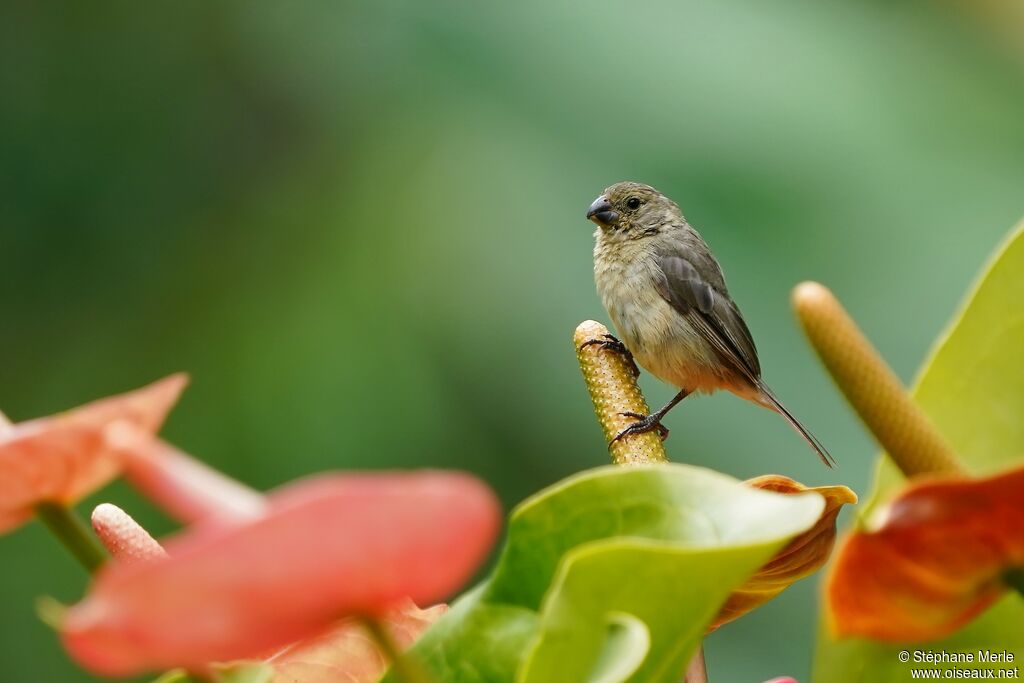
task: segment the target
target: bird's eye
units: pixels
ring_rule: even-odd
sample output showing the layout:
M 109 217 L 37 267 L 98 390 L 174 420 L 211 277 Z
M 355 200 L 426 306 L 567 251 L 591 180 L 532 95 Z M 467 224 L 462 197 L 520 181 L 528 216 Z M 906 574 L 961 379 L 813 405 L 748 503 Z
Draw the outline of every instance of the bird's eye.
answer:
M 626 201 L 626 205 L 629 209 L 634 210 L 640 206 L 641 202 L 639 198 L 635 197 L 631 197 Z

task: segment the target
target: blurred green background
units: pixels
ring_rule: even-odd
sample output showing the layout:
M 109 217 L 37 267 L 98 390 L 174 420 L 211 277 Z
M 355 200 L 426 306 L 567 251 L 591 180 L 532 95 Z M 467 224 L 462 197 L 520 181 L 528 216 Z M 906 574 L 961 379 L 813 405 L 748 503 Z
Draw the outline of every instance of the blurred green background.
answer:
M 608 460 L 571 349 L 571 331 L 582 318 L 606 319 L 592 284 L 592 227 L 582 214 L 603 187 L 625 178 L 649 182 L 675 198 L 715 250 L 757 340 L 767 380 L 832 450 L 841 468 L 828 472 L 780 418 L 727 395 L 695 399 L 670 416 L 669 456 L 743 477 L 778 471 L 810 484 L 845 483 L 864 493 L 875 448 L 824 376 L 789 313 L 788 292 L 800 279 L 820 279 L 834 288 L 904 379 L 909 379 L 995 243 L 1024 212 L 1024 67 L 987 23 L 941 2 L 838 0 L 469 3 L 450 1 L 94 3 L 12 1 L 0 8 L 0 409 L 20 421 L 187 369 L 194 380 L 164 431 L 171 441 L 254 486 L 266 489 L 319 470 L 432 466 L 469 469 L 492 483 L 509 506 L 550 482 Z M 4 682 L 86 682 L 32 611 L 38 595 L 76 600 L 85 578 L 35 523 L 0 540 L 0 655 Z M 710 678 L 722 682 L 759 682 L 773 675 L 808 676 L 818 583 L 814 578 L 708 639 Z M 116 484 L 82 506 L 113 499 L 161 534 L 174 525 L 125 487 Z M 660 404 L 673 390 L 645 377 L 650 402 Z

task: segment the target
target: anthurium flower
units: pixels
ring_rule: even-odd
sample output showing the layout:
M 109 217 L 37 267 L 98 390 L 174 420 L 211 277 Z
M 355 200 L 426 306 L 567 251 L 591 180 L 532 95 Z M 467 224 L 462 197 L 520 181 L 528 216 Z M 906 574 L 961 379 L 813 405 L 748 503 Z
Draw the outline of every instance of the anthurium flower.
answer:
M 273 683 L 373 683 L 385 673 L 390 663 L 357 620 L 348 619 L 324 634 L 308 639 L 288 648 L 268 660 L 274 671 Z M 380 620 L 398 647 L 404 650 L 410 647 L 426 629 L 447 611 L 447 605 L 441 604 L 421 610 L 409 599 L 402 604 L 386 613 Z
M 178 374 L 131 392 L 99 400 L 63 413 L 0 428 L 0 532 L 8 531 L 29 519 L 35 506 L 41 503 L 71 504 L 106 484 L 120 472 L 120 462 L 106 441 L 105 428 L 116 422 L 128 423 L 147 435 L 155 434 L 187 382 L 186 375 Z
M 115 562 L 101 570 L 86 598 L 68 610 L 61 629 L 65 646 L 79 663 L 98 674 L 115 676 L 178 667 L 201 669 L 209 662 L 259 657 L 288 644 L 324 632 L 346 614 L 382 615 L 408 598 L 419 604 L 432 604 L 452 593 L 468 578 L 485 556 L 499 526 L 499 507 L 491 491 L 477 479 L 461 473 L 425 472 L 388 474 L 322 475 L 286 487 L 268 496 L 265 513 L 250 519 L 207 517 L 164 545 L 169 558 L 128 564 Z
M 1007 573 L 1024 567 L 1024 467 L 985 479 L 949 478 L 931 480 L 909 486 L 872 520 L 871 529 L 854 531 L 841 546 L 826 584 L 827 608 L 831 627 L 839 635 L 853 635 L 894 642 L 922 641 L 944 637 L 972 620 L 1005 592 Z
M 341 680 L 351 683 L 371 683 L 378 680 L 391 664 L 358 620 L 349 618 L 342 621 L 327 631 L 288 646 L 267 660 L 273 675 L 273 683 L 330 683 Z M 117 562 L 129 562 L 166 557 L 166 552 L 152 536 L 123 510 L 108 502 L 95 507 L 92 516 L 93 528 L 108 552 Z M 395 645 L 403 650 L 411 646 L 421 633 L 449 609 L 444 603 L 421 610 L 408 598 L 378 619 L 382 628 L 386 629 Z
M 783 475 L 766 475 L 745 481 L 747 485 L 774 492 L 787 494 L 811 491 L 823 495 L 827 504 L 815 525 L 791 541 L 739 589 L 733 592 L 711 626 L 710 631 L 740 617 L 772 599 L 793 583 L 814 573 L 826 563 L 831 553 L 836 537 L 836 520 L 842 505 L 857 503 L 857 495 L 845 486 L 808 487 Z

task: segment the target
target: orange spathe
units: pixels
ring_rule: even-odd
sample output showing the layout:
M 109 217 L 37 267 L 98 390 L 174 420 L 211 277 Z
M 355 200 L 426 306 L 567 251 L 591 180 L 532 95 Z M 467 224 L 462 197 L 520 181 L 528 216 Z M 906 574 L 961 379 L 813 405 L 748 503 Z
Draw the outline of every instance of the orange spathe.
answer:
M 825 498 L 826 506 L 815 525 L 792 540 L 738 589 L 732 593 L 709 629 L 715 629 L 742 616 L 772 599 L 793 583 L 814 573 L 824 565 L 830 556 L 836 536 L 836 519 L 843 505 L 857 503 L 857 496 L 852 490 L 844 486 L 809 487 L 782 475 L 766 475 L 745 481 L 747 485 L 774 492 L 787 494 L 809 492 L 817 493 Z
M 130 424 L 147 438 L 156 433 L 188 381 L 184 374 L 176 374 L 137 390 L 96 401 L 63 413 L 7 426 L 0 433 L 0 533 L 11 530 L 31 518 L 35 506 L 44 502 L 70 505 L 108 483 L 121 472 L 121 462 L 107 440 L 107 428 L 116 423 Z
M 909 486 L 881 512 L 872 530 L 856 530 L 841 545 L 826 584 L 827 607 L 830 626 L 838 636 L 857 636 L 893 642 L 923 641 L 943 637 L 963 627 L 1005 592 L 1004 573 L 1024 565 L 1024 467 L 983 479 L 949 478 L 929 480 Z
M 450 595 L 466 581 L 484 558 L 499 528 L 500 508 L 492 492 L 476 478 L 460 473 L 423 471 L 417 473 L 322 475 L 293 484 L 268 495 L 266 513 L 251 519 L 209 517 L 164 544 L 169 558 L 128 564 L 114 563 L 100 571 L 88 596 L 68 611 L 61 630 L 66 648 L 82 666 L 100 675 L 124 676 L 151 670 L 181 667 L 200 670 L 211 662 L 261 657 L 275 649 L 327 631 L 345 614 L 382 615 L 408 598 L 419 604 L 432 604 Z

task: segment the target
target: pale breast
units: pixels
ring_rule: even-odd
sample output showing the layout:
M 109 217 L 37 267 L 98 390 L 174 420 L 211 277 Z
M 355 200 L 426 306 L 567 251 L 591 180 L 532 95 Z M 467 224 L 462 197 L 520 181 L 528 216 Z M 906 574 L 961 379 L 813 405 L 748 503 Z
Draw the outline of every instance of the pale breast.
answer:
M 733 379 L 722 365 L 713 349 L 695 329 L 661 297 L 655 285 L 662 273 L 654 255 L 639 246 L 633 246 L 631 258 L 622 258 L 622 244 L 602 245 L 599 239 L 595 252 L 595 279 L 599 295 L 621 339 L 633 354 L 638 364 L 663 381 L 691 391 L 711 391 L 728 386 Z

